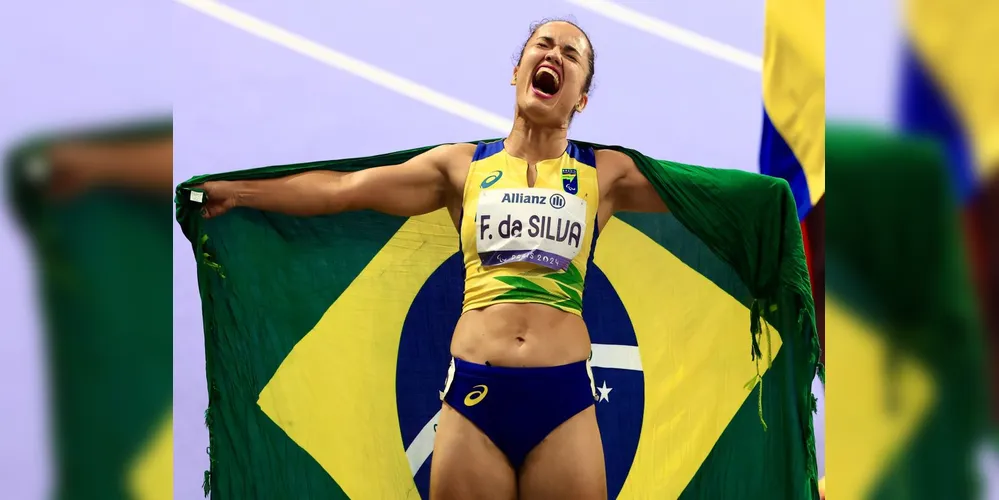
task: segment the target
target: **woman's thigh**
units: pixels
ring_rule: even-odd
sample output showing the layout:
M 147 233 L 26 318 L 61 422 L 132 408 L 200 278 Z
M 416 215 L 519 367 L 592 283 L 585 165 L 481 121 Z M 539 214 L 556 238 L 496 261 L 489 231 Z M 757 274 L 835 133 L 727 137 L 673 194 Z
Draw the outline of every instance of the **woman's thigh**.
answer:
M 560 425 L 530 452 L 520 470 L 518 479 L 520 500 L 605 500 L 608 496 L 602 443 L 596 419 L 595 406 L 590 406 Z
M 474 499 L 491 500 L 517 500 L 517 476 L 503 453 L 472 423 L 445 403 L 442 408 L 437 428 L 431 464 L 430 500 Z

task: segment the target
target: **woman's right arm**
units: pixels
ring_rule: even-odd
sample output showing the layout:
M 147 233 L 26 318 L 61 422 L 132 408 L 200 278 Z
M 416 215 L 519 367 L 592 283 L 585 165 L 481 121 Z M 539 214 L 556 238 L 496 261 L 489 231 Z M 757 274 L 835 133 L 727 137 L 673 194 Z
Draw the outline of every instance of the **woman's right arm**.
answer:
M 354 172 L 312 171 L 276 179 L 243 181 L 221 181 L 207 182 L 202 186 L 208 197 L 204 213 L 206 218 L 214 217 L 238 206 L 299 216 L 312 216 L 367 209 L 400 216 L 411 216 L 425 214 L 444 207 L 449 189 L 448 164 L 454 152 L 454 144 L 437 147 L 398 165 L 376 167 Z

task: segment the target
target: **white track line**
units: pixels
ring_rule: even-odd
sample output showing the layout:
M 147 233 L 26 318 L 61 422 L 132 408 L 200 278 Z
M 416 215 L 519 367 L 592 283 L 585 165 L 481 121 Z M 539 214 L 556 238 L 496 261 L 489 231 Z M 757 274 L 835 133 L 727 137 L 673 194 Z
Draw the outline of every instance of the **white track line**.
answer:
M 570 3 L 587 9 L 624 24 L 668 40 L 677 44 L 755 72 L 762 72 L 762 58 L 692 31 L 680 27 L 606 0 L 565 0 Z
M 263 20 L 231 7 L 212 0 L 174 0 L 179 3 L 238 28 L 246 32 L 280 45 L 330 66 L 350 73 L 397 93 L 504 134 L 509 133 L 512 127 L 512 121 L 495 114 L 436 91 L 420 84 L 334 50 Z

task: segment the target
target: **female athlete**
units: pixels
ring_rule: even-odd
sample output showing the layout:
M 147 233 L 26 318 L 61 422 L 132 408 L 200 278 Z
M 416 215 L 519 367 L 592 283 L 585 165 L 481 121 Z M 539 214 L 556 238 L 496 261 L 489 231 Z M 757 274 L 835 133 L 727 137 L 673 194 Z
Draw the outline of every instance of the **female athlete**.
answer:
M 446 208 L 458 230 L 466 277 L 463 307 L 451 341 L 452 360 L 442 392 L 442 408 L 432 456 L 430 494 L 432 499 L 605 499 L 607 495 L 603 450 L 594 407 L 595 393 L 588 362 L 592 346 L 581 313 L 584 276 L 592 258 L 598 232 L 616 211 L 666 212 L 664 202 L 626 154 L 608 150 L 594 150 L 566 139 L 572 115 L 585 109 L 594 72 L 594 53 L 586 33 L 568 21 L 547 21 L 535 26 L 513 71 L 512 85 L 516 86 L 516 109 L 512 131 L 504 140 L 489 143 L 441 145 L 401 164 L 348 173 L 314 171 L 271 180 L 204 183 L 208 199 L 203 215 L 213 218 L 236 206 L 306 216 L 370 209 L 398 216 L 415 216 Z

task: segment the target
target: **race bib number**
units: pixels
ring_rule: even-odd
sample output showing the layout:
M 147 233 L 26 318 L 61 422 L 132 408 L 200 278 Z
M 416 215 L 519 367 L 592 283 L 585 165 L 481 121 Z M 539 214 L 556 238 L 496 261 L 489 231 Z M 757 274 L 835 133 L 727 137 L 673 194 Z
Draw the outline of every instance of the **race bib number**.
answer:
M 586 200 L 554 189 L 531 188 L 527 189 L 502 189 L 482 191 L 479 196 L 476 222 L 477 238 L 477 249 L 483 266 L 494 266 L 512 262 L 529 262 L 556 270 L 566 270 L 573 258 L 579 254 L 586 231 Z

